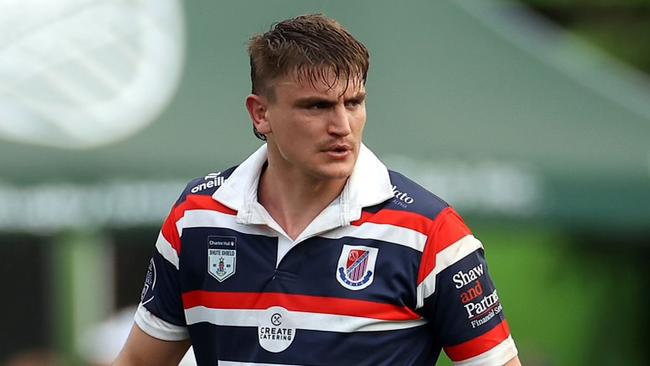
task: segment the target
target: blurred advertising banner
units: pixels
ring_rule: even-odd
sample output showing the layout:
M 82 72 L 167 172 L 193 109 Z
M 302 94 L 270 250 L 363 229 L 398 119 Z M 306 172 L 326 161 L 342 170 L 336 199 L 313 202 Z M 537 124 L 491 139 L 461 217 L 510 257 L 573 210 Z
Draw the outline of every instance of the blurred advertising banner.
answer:
M 647 229 L 650 222 L 650 94 L 648 78 L 510 3 L 497 1 L 414 1 L 399 7 L 388 1 L 280 1 L 256 3 L 254 13 L 246 3 L 200 0 L 182 3 L 170 0 L 110 1 L 73 0 L 44 4 L 10 0 L 1 13 L 0 52 L 0 231 L 58 230 L 79 227 L 158 225 L 187 180 L 238 164 L 257 146 L 243 102 L 250 89 L 246 41 L 253 33 L 264 31 L 276 20 L 305 13 L 322 12 L 339 20 L 368 45 L 373 59 L 368 81 L 366 144 L 392 169 L 406 173 L 459 209 L 465 215 L 501 220 L 542 220 L 548 223 L 612 230 L 616 228 Z M 408 193 L 395 190 L 396 199 L 407 199 Z

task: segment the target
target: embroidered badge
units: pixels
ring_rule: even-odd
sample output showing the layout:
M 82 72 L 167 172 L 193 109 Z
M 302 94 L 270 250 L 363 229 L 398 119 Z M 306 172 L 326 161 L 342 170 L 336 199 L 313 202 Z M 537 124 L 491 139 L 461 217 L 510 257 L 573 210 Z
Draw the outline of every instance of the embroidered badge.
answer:
M 222 236 L 208 236 L 208 273 L 220 282 L 222 282 L 236 273 L 236 256 L 237 252 L 236 245 L 236 237 Z
M 155 263 L 153 258 L 151 258 L 145 279 L 145 282 L 141 294 L 141 304 L 143 305 L 151 301 L 154 297 L 154 293 L 153 291 L 155 287 L 156 281 L 156 270 Z
M 351 290 L 360 290 L 369 286 L 372 282 L 374 278 L 374 273 L 376 260 L 378 253 L 378 248 L 363 246 L 344 245 L 338 262 L 336 276 L 339 283 L 344 287 Z

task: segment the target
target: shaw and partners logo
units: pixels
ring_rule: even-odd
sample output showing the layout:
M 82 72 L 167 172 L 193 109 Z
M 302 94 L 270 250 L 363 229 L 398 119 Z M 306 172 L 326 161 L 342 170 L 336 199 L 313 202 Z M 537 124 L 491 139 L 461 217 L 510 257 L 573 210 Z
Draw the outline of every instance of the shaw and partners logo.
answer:
M 458 271 L 452 277 L 456 289 L 463 289 L 460 295 L 460 299 L 466 312 L 473 329 L 486 323 L 500 312 L 502 309 L 496 289 L 491 293 L 486 295 L 481 279 L 485 272 L 483 263 L 466 271 Z
M 486 296 L 479 302 L 471 302 L 464 305 L 465 310 L 467 311 L 468 317 L 471 321 L 472 328 L 475 328 L 486 323 L 495 316 L 500 313 L 502 309 L 496 289 L 493 292 Z
M 473 281 L 474 281 L 481 277 L 484 273 L 483 264 L 479 264 L 479 265 L 473 268 L 466 272 L 460 271 L 453 275 L 452 280 L 454 282 L 457 289 L 461 289 L 462 288 Z
M 483 295 L 483 287 L 479 279 L 484 273 L 483 264 L 479 264 L 479 265 L 473 268 L 466 272 L 462 271 L 462 270 L 453 275 L 452 280 L 455 284 L 456 289 L 461 289 L 465 287 L 474 281 L 474 285 L 465 291 L 461 293 L 461 302 L 465 304 L 478 297 Z

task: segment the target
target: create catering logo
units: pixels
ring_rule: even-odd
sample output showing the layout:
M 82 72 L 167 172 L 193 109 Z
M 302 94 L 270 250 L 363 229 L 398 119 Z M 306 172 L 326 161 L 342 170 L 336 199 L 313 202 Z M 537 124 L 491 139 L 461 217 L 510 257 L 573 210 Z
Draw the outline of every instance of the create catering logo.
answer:
M 278 306 L 274 306 L 262 311 L 258 312 L 258 338 L 260 346 L 268 352 L 277 353 L 283 352 L 291 345 L 297 334 L 296 326 L 291 314 L 285 308 Z
M 372 282 L 374 278 L 375 268 L 376 261 L 379 249 L 371 247 L 363 246 L 344 245 L 338 261 L 336 276 L 338 282 L 344 287 L 351 290 L 360 290 L 369 286 Z
M 236 269 L 237 243 L 237 238 L 228 236 L 208 236 L 208 240 L 207 244 L 208 248 L 208 273 L 220 282 L 222 282 L 228 278 L 235 274 Z

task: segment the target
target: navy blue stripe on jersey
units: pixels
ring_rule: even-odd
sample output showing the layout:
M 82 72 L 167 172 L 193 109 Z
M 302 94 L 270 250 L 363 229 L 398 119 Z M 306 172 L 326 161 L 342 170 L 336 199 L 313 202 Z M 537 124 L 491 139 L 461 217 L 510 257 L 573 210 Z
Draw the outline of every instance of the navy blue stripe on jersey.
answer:
M 181 240 L 182 248 L 180 259 L 180 265 L 187 269 L 181 272 L 182 292 L 186 292 L 196 290 L 257 292 L 262 291 L 274 276 L 277 253 L 277 238 L 258 235 L 242 234 L 230 229 L 220 228 L 197 227 L 184 229 Z M 230 237 L 236 239 L 236 267 L 233 275 L 221 283 L 208 272 L 208 241 L 212 237 Z
M 175 325 L 185 326 L 185 318 L 180 293 L 180 286 L 177 269 L 156 250 L 152 256 L 150 268 L 152 268 L 150 277 L 149 271 L 141 299 L 142 304 L 153 314 L 159 318 Z
M 389 170 L 389 175 L 393 190 L 394 197 L 382 205 L 382 208 L 402 211 L 406 211 L 420 214 L 432 220 L 436 218 L 440 212 L 449 206 L 449 204 L 434 194 L 425 189 L 402 174 Z
M 291 344 L 286 351 L 279 353 L 272 353 L 259 346 L 258 338 L 265 335 L 256 327 L 240 327 L 218 326 L 207 323 L 197 323 L 190 328 L 190 334 L 194 347 L 217 350 L 211 354 L 203 353 L 197 356 L 198 365 L 216 365 L 218 360 L 227 361 L 297 365 L 375 365 L 381 366 L 408 365 L 433 365 L 439 356 L 440 346 L 435 346 L 436 342 L 427 326 L 403 330 L 382 332 L 337 333 L 297 329 Z M 336 345 L 331 347 L 323 347 L 323 345 Z M 373 352 L 365 352 L 361 350 L 373 350 Z
M 182 238 L 181 267 L 185 263 L 192 263 L 181 275 L 182 289 L 183 293 L 196 290 L 227 292 L 273 292 L 366 300 L 415 307 L 416 299 L 416 282 L 422 253 L 411 248 L 382 241 L 347 237 L 340 239 L 310 238 L 290 250 L 276 269 L 277 239 L 263 236 L 238 233 L 228 228 L 184 228 Z M 377 248 L 378 252 L 375 268 L 375 277 L 373 283 L 363 291 L 355 291 L 344 288 L 336 279 L 339 257 L 345 244 L 359 245 Z M 237 243 L 236 255 L 237 267 L 235 273 L 222 283 L 208 273 L 208 254 L 207 237 L 236 237 Z

